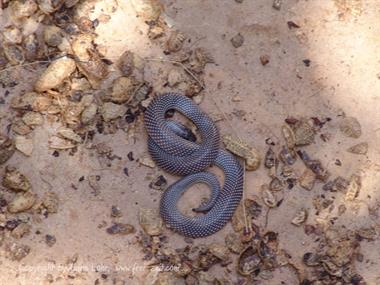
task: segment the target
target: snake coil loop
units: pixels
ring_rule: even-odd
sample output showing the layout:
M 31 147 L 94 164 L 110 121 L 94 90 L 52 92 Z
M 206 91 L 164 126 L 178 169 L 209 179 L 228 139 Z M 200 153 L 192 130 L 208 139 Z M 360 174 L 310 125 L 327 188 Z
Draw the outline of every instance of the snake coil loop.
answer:
M 144 116 L 145 124 L 148 134 L 148 149 L 153 159 L 157 165 L 170 173 L 185 177 L 170 186 L 163 194 L 160 205 L 160 213 L 166 224 L 176 231 L 186 236 L 195 238 L 208 236 L 220 230 L 231 218 L 241 200 L 243 192 L 243 169 L 237 159 L 229 153 L 219 148 L 220 139 L 218 130 L 211 118 L 201 111 L 197 105 L 190 99 L 177 93 L 168 93 L 154 98 L 146 110 Z M 183 193 L 192 185 L 197 183 L 206 183 L 211 189 L 211 196 L 208 202 L 194 210 L 207 211 L 203 216 L 189 217 L 184 215 L 177 209 L 177 203 Z M 193 122 L 199 131 L 201 139 L 199 144 L 185 137 L 181 132 L 181 124 L 165 119 L 165 113 L 171 109 L 176 110 Z M 211 165 L 215 165 L 223 170 L 225 177 L 222 190 L 215 175 L 204 170 Z

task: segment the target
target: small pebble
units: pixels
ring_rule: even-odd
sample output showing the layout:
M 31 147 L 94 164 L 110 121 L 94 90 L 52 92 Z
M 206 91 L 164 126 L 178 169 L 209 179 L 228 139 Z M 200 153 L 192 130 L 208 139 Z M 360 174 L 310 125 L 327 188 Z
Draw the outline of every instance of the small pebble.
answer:
M 133 152 L 129 152 L 127 155 L 127 156 L 129 160 L 130 161 L 134 161 Z
M 28 245 L 19 244 L 15 243 L 11 243 L 6 246 L 6 249 L 9 254 L 11 259 L 17 261 L 19 261 L 28 255 L 31 249 Z
M 30 232 L 31 226 L 28 224 L 24 223 L 20 223 L 12 232 L 11 234 L 13 238 L 19 239 L 26 235 Z
M 51 247 L 56 243 L 56 237 L 53 235 L 48 234 L 46 235 L 45 236 L 45 241 L 48 246 Z
M 282 0 L 274 0 L 272 6 L 274 9 L 279 10 L 281 9 L 282 4 Z
M 307 59 L 304 59 L 303 62 L 307 68 L 308 67 L 309 67 L 311 63 L 311 60 Z
M 157 190 L 163 190 L 165 189 L 167 185 L 167 181 L 165 177 L 162 175 L 160 175 L 153 179 L 153 180 L 149 185 L 150 188 Z
M 121 217 L 122 215 L 120 208 L 114 205 L 112 205 L 111 210 L 111 217 Z
M 242 46 L 244 42 L 244 37 L 239 33 L 236 35 L 232 38 L 231 37 L 231 42 L 233 46 L 233 47 L 238 48 Z
M 300 28 L 300 26 L 292 21 L 288 21 L 287 24 L 289 29 L 291 29 L 296 28 L 296 29 Z
M 111 227 L 107 228 L 106 231 L 107 233 L 112 235 L 116 234 L 125 235 L 130 234 L 135 232 L 135 227 L 129 224 L 119 223 L 114 223 Z
M 260 61 L 263 66 L 267 65 L 269 63 L 270 57 L 267 55 L 264 55 L 260 56 Z
M 17 219 L 14 219 L 6 221 L 5 226 L 5 228 L 11 231 L 15 229 L 20 223 Z

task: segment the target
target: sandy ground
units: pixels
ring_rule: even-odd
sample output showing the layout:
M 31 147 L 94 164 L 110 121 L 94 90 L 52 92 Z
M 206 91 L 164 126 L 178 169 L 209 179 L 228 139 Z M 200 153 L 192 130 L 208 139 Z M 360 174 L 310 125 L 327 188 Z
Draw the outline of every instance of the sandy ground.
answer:
M 346 204 L 347 212 L 336 221 L 336 225 L 352 229 L 379 225 L 379 219 L 368 213 L 368 208 L 375 207 L 379 201 L 379 168 L 380 150 L 377 144 L 380 138 L 380 82 L 379 78 L 380 28 L 378 24 L 380 11 L 376 1 L 354 1 L 362 10 L 346 11 L 341 18 L 335 1 L 284 1 L 280 11 L 273 9 L 270 0 L 244 1 L 240 4 L 234 1 L 164 0 L 165 12 L 172 25 L 187 35 L 195 46 L 204 47 L 212 53 L 216 63 L 206 67 L 205 82 L 208 92 L 200 106 L 206 112 L 216 114 L 220 112 L 214 103 L 227 114 L 234 128 L 242 138 L 258 149 L 263 156 L 267 149 L 266 139 L 271 138 L 277 145 L 273 148 L 278 151 L 283 142 L 281 130 L 285 117 L 329 117 L 333 119 L 324 127 L 331 135 L 331 139 L 325 143 L 318 137 L 315 144 L 305 147 L 311 156 L 320 159 L 334 177 L 360 172 L 363 178 L 363 187 L 357 201 Z M 48 181 L 61 200 L 59 212 L 33 224 L 32 233 L 22 240 L 32 248 L 29 255 L 19 262 L 13 262 L 1 257 L 0 278 L 2 284 L 44 284 L 48 273 L 53 274 L 55 284 L 94 284 L 113 284 L 113 279 L 125 280 L 126 284 L 142 284 L 147 270 L 140 248 L 133 242 L 133 236 L 111 236 L 104 229 L 111 224 L 110 210 L 112 205 L 120 206 L 123 215 L 118 221 L 132 224 L 140 231 L 136 214 L 140 207 L 157 208 L 160 196 L 159 192 L 148 187 L 151 177 L 163 171 L 146 167 L 127 159 L 128 152 L 133 151 L 136 159 L 146 153 L 146 134 L 140 120 L 134 140 L 122 132 L 105 136 L 97 135 L 93 143 L 106 142 L 121 159 L 113 161 L 111 167 L 104 170 L 93 151 L 80 146 L 74 157 L 63 151 L 57 159 L 48 148 L 47 139 L 55 126 L 48 123 L 36 129 L 33 134 L 35 148 L 30 158 L 17 152 L 7 164 L 15 165 L 29 178 L 36 193 L 40 194 L 49 189 Z M 98 26 L 96 31 L 99 35 L 97 42 L 107 47 L 107 58 L 117 58 L 127 48 L 142 57 L 158 58 L 163 56 L 161 44 L 151 42 L 146 36 L 147 26 L 135 15 L 128 1 L 119 1 L 119 6 L 109 22 Z M 267 229 L 279 232 L 280 246 L 291 253 L 293 262 L 300 264 L 304 252 L 315 247 L 317 243 L 300 228 L 292 226 L 290 222 L 297 210 L 304 207 L 313 209 L 313 198 L 323 193 L 321 183 L 309 192 L 298 187 L 280 194 L 285 198 L 280 208 L 269 211 Z M 369 285 L 379 284 L 380 239 L 371 242 L 363 241 L 360 246 L 365 260 L 355 265 Z M 145 62 L 145 75 L 158 93 L 164 89 L 161 75 L 174 67 L 169 63 Z M 270 182 L 266 171 L 262 165 L 258 171 L 246 173 L 245 195 L 251 199 L 259 196 L 260 185 Z M 363 133 L 359 140 L 348 139 L 338 131 L 342 113 L 355 117 L 360 121 Z M 28 271 L 28 266 L 58 266 L 77 254 L 77 266 L 87 266 L 89 270 L 71 275 L 53 268 L 52 272 Z M 297 284 L 297 277 L 290 269 L 282 268 L 275 271 L 274 278 L 261 284 Z M 21 84 L 11 89 L 6 101 L 22 90 L 30 90 L 38 74 L 31 73 Z M 87 181 L 79 182 L 80 176 L 100 175 L 100 194 L 95 197 Z M 346 152 L 347 148 L 360 141 L 369 142 L 368 155 L 357 155 Z M 194 243 L 224 242 L 224 236 L 232 230 L 230 223 L 220 232 L 208 238 L 197 240 Z M 240 48 L 234 48 L 229 40 L 239 32 L 246 39 Z M 178 247 L 185 245 L 183 238 L 166 230 L 172 244 Z M 54 234 L 57 240 L 53 247 L 47 247 L 44 240 L 45 234 Z M 221 121 L 217 123 L 222 134 L 233 133 L 227 122 Z M 194 205 L 208 192 L 203 190 L 202 194 L 186 193 Z M 8 122 L 7 103 L 0 108 L 3 113 L 2 132 Z M 335 196 L 336 207 L 345 202 L 342 195 L 331 193 L 326 195 Z M 270 61 L 263 67 L 259 59 L 260 55 L 269 55 Z M 287 21 L 296 22 L 301 28 L 289 30 Z M 333 212 L 320 214 L 325 220 L 336 215 L 336 208 Z M 264 228 L 266 218 L 262 217 L 256 223 Z M 240 96 L 241 102 L 231 102 L 234 96 Z M 129 170 L 129 178 L 122 171 L 126 165 Z M 170 183 L 178 179 L 165 174 Z M 315 216 L 311 209 L 309 220 L 311 224 Z M 311 61 L 309 68 L 304 63 L 305 58 Z M 341 167 L 335 164 L 336 158 L 342 162 Z M 235 115 L 241 110 L 246 113 L 242 116 Z M 117 264 L 127 270 L 116 270 Z M 107 279 L 102 278 L 101 273 L 107 273 Z M 129 270 L 134 266 L 142 266 L 135 270 Z M 117 76 L 111 73 L 109 80 Z M 302 163 L 296 164 L 301 171 Z

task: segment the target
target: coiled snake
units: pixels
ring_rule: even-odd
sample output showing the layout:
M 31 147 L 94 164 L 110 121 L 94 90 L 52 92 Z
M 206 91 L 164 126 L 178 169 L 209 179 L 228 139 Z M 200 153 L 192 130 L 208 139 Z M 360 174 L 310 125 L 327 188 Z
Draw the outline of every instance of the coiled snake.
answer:
M 220 139 L 218 130 L 211 118 L 201 111 L 197 105 L 190 99 L 177 93 L 167 93 L 153 99 L 147 108 L 144 116 L 145 124 L 148 134 L 148 149 L 153 159 L 159 167 L 173 174 L 186 176 L 170 186 L 163 194 L 160 205 L 160 213 L 166 224 L 176 231 L 186 236 L 195 238 L 208 236 L 220 230 L 230 220 L 242 197 L 243 191 L 243 170 L 236 158 L 229 153 L 219 148 Z M 177 209 L 177 203 L 183 193 L 192 185 L 198 183 L 206 183 L 211 189 L 211 195 L 207 203 L 193 210 L 199 212 L 208 212 L 203 215 L 194 217 L 185 216 Z M 196 143 L 194 137 L 189 136 L 187 130 L 182 124 L 165 118 L 166 112 L 172 109 L 178 111 L 194 123 L 200 132 L 201 143 Z M 222 169 L 224 173 L 224 184 L 222 190 L 215 175 L 204 170 L 212 164 Z

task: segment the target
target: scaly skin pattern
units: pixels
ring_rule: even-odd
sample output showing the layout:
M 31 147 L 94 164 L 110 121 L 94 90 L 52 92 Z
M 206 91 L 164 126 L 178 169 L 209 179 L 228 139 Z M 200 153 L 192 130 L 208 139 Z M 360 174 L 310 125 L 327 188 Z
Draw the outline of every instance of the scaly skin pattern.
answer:
M 219 149 L 219 133 L 214 123 L 191 99 L 176 93 L 167 93 L 153 99 L 145 112 L 144 118 L 148 136 L 148 149 L 153 159 L 159 167 L 173 174 L 185 176 L 167 189 L 161 198 L 160 213 L 166 224 L 175 231 L 186 236 L 194 238 L 209 236 L 222 229 L 231 218 L 241 200 L 243 192 L 243 169 L 235 157 L 226 151 Z M 177 208 L 177 203 L 184 192 L 192 185 L 198 183 L 206 183 L 211 189 L 211 197 L 207 203 L 194 210 L 199 211 L 207 211 L 204 215 L 193 217 L 184 216 Z M 182 114 L 194 123 L 198 129 L 201 137 L 201 142 L 197 143 L 185 138 L 185 131 L 181 132 L 181 124 L 165 119 L 165 114 L 169 109 L 174 109 Z M 225 176 L 222 190 L 215 175 L 203 171 L 211 165 L 215 165 L 223 170 Z

